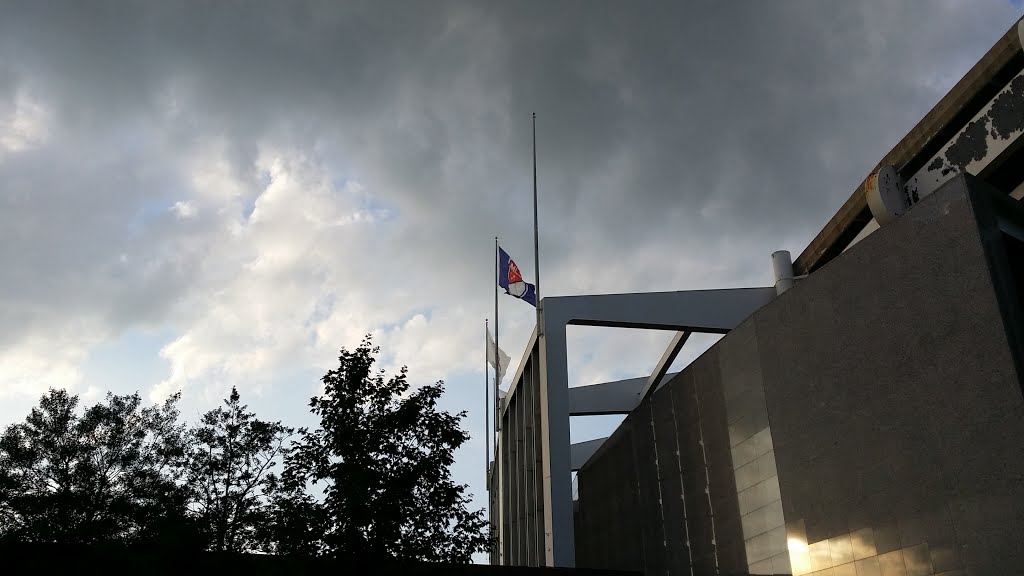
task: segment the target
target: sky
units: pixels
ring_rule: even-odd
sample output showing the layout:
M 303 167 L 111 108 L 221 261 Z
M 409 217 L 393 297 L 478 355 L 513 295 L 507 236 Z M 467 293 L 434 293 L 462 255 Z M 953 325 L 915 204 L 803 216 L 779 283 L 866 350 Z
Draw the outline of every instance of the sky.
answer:
M 388 371 L 407 364 L 414 384 L 445 380 L 444 410 L 468 412 L 464 424 L 474 437 L 459 453 L 453 472 L 484 507 L 484 320 L 493 316 L 495 235 L 533 281 L 531 113 L 537 114 L 541 296 L 771 285 L 770 253 L 784 248 L 797 256 L 874 166 L 1023 14 L 1019 0 L 688 2 L 519 1 L 177 2 L 0 2 L 0 425 L 20 420 L 49 387 L 68 388 L 90 404 L 110 392 L 138 392 L 155 403 L 180 390 L 183 417 L 193 421 L 235 387 L 260 418 L 312 426 L 307 404 L 343 346 L 350 349 L 371 333 Z M 671 334 L 617 329 L 569 329 L 571 386 L 650 374 Z M 518 364 L 535 318 L 531 306 L 502 295 L 499 342 Z M 617 420 L 592 417 L 573 422 L 574 441 L 607 435 Z M 715 341 L 704 336 L 690 340 L 675 367 L 680 368 Z

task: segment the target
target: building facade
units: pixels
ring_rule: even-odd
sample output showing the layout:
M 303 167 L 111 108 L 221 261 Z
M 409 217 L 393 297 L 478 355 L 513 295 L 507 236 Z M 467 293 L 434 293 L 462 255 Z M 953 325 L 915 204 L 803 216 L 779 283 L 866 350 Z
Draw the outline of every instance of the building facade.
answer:
M 961 176 L 752 315 L 630 413 L 628 417 L 580 471 L 575 555 L 578 566 L 641 570 L 651 574 L 737 574 L 1018 574 L 1024 564 L 1024 407 L 1019 369 L 1024 235 L 1024 208 L 979 181 Z
M 489 477 L 492 526 L 497 536 L 492 563 L 634 570 L 650 574 L 808 574 L 833 576 L 1024 573 L 1024 204 L 1024 22 L 1018 22 L 884 159 L 794 262 L 773 254 L 777 285 L 736 290 L 549 297 L 540 302 L 540 319 L 508 392 L 497 405 L 497 448 Z M 568 388 L 564 328 L 570 324 L 669 330 L 677 334 L 650 376 L 577 388 Z M 610 437 L 578 445 L 569 443 L 570 416 L 617 413 L 627 417 Z M 722 333 L 724 337 L 678 374 L 666 373 L 690 333 Z M 570 481 L 575 470 L 578 497 Z

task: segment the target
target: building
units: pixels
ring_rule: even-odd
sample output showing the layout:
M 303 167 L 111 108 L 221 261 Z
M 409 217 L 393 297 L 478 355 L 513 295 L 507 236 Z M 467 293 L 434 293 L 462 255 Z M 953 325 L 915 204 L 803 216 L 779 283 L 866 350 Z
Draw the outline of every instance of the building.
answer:
M 883 160 L 793 263 L 785 252 L 772 255 L 777 282 L 774 287 L 662 293 L 549 297 L 541 302 L 541 318 L 499 410 L 498 448 L 489 479 L 493 527 L 498 535 L 494 563 L 639 570 L 649 574 L 827 574 L 831 576 L 907 574 L 1008 574 L 1024 572 L 1024 206 L 1019 201 L 1024 194 L 1024 22 L 1018 22 Z M 569 389 L 565 356 L 565 326 L 571 324 L 672 330 L 676 335 L 650 377 Z M 628 414 L 610 438 L 577 445 L 569 444 L 569 418 L 577 414 Z M 717 332 L 725 336 L 680 373 L 665 374 L 690 333 Z M 578 499 L 573 496 L 570 472 L 578 471 Z

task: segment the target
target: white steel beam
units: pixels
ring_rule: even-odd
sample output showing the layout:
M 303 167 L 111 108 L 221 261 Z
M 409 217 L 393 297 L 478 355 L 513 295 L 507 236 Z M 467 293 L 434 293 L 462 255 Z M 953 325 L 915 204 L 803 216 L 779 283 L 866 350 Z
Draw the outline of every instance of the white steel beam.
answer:
M 649 395 L 653 393 L 662 382 L 668 369 L 674 361 L 691 334 L 689 331 L 677 332 L 670 342 L 651 375 L 647 379 L 643 388 L 640 394 L 640 401 L 646 399 Z
M 570 324 L 667 330 L 725 334 L 777 296 L 774 287 L 755 288 L 627 294 L 546 297 L 541 304 L 541 332 L 539 350 L 541 378 L 542 478 L 544 501 L 545 561 L 546 566 L 575 567 L 575 552 L 569 423 L 569 393 L 566 348 L 566 326 Z
M 1024 121 L 1020 111 L 1024 106 L 1024 71 L 1021 71 L 980 111 L 922 168 L 907 180 L 904 189 L 908 206 L 912 206 L 950 180 L 961 173 L 979 175 L 1015 143 L 1024 132 Z

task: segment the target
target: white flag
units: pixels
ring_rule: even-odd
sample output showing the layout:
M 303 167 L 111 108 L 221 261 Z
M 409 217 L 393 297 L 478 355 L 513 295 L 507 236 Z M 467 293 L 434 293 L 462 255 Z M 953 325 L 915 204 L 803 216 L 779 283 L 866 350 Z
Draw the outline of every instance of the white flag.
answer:
M 496 345 L 488 327 L 487 332 L 487 360 L 490 365 L 496 369 L 497 373 L 497 382 L 501 382 L 510 362 L 510 357 Z M 498 364 L 496 358 L 500 358 L 500 364 Z

